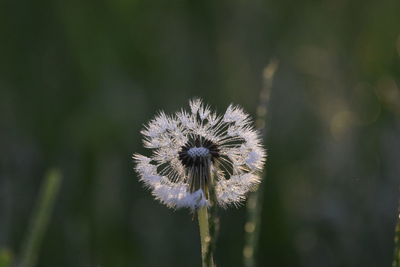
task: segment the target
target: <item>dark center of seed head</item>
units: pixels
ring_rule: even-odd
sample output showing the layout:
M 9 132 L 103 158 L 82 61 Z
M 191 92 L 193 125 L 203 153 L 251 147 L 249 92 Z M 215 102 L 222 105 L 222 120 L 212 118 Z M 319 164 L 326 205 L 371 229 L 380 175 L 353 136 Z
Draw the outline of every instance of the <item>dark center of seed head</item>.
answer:
M 194 144 L 191 142 L 186 143 L 181 149 L 179 153 L 179 158 L 182 163 L 185 167 L 192 167 L 201 166 L 207 163 L 207 160 L 214 162 L 214 159 L 219 157 L 219 152 L 220 150 L 216 144 L 211 141 L 207 139 L 202 142 L 201 143 L 199 139 L 195 139 Z

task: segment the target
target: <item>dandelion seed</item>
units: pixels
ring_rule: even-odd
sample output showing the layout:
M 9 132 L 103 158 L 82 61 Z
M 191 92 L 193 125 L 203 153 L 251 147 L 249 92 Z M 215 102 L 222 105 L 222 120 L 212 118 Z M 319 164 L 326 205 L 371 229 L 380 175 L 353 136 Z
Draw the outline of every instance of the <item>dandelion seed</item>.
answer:
M 149 122 L 141 132 L 144 137 L 144 146 L 152 150 L 153 154 L 149 157 L 138 154 L 133 155 L 136 165 L 136 170 L 145 186 L 151 190 L 154 197 L 167 206 L 173 208 L 187 207 L 193 210 L 210 205 L 209 187 L 214 185 L 215 198 L 219 206 L 238 205 L 245 199 L 246 193 L 256 188 L 260 181 L 259 173 L 265 163 L 266 153 L 262 146 L 258 132 L 253 128 L 251 119 L 240 107 L 232 105 L 228 107 L 224 115 L 220 116 L 213 112 L 199 99 L 190 100 L 190 112 L 182 110 L 171 117 L 162 112 Z M 210 179 L 214 179 L 213 184 Z

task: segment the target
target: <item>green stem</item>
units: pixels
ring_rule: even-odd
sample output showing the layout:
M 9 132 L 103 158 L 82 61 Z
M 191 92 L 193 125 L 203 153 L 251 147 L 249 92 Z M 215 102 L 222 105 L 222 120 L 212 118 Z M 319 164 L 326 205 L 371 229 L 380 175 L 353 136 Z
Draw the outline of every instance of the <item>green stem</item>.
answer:
M 209 218 L 208 222 L 209 222 L 210 239 L 210 244 L 208 253 L 209 253 L 208 257 L 213 257 L 214 253 L 216 250 L 216 242 L 218 237 L 220 224 L 219 221 L 218 208 L 216 204 L 217 202 L 213 177 L 211 176 L 210 182 L 212 185 L 209 189 L 209 193 L 210 197 L 209 202 L 210 202 L 209 211 Z M 217 264 L 213 263 L 213 267 Z
M 214 174 L 210 173 L 209 180 L 209 186 L 205 190 L 205 195 L 207 195 L 210 206 L 210 215 L 209 215 L 207 206 L 201 207 L 197 211 L 199 226 L 201 244 L 202 266 L 205 267 L 215 267 L 213 256 L 215 248 L 216 237 L 218 230 L 218 218 L 217 211 L 215 203 L 216 203 L 214 186 L 213 175 Z
M 23 244 L 22 252 L 19 267 L 30 267 L 35 266 L 40 248 L 50 217 L 55 201 L 56 196 L 58 192 L 61 180 L 61 173 L 57 170 L 53 169 L 48 172 L 42 185 L 41 188 L 38 201 L 34 210 L 29 227 L 29 231 L 27 235 Z
M 213 266 L 212 265 L 212 256 L 209 250 L 210 250 L 210 246 L 211 240 L 209 232 L 209 219 L 208 214 L 207 207 L 202 207 L 197 210 L 198 215 L 199 229 L 200 233 L 201 245 L 202 263 L 203 267 Z

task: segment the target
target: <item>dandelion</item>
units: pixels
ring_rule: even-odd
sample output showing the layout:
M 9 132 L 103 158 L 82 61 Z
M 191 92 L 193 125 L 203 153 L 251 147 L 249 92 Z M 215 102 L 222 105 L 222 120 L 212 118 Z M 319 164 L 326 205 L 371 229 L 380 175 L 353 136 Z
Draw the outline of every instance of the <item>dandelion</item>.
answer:
M 145 186 L 151 190 L 154 197 L 167 206 L 173 208 L 189 208 L 193 210 L 210 205 L 210 186 L 214 186 L 216 204 L 223 207 L 241 204 L 245 198 L 247 192 L 254 190 L 260 181 L 259 173 L 264 164 L 266 155 L 261 143 L 258 132 L 253 128 L 251 118 L 238 106 L 230 105 L 223 116 L 219 116 L 208 107 L 204 105 L 200 99 L 190 100 L 190 112 L 183 110 L 172 116 L 167 116 L 164 112 L 160 112 L 154 119 L 149 122 L 141 132 L 144 137 L 144 146 L 153 150 L 152 156 L 148 157 L 135 153 L 136 170 Z
M 211 240 L 209 233 L 209 219 L 207 208 L 216 205 L 225 207 L 242 203 L 247 193 L 255 189 L 260 182 L 260 171 L 263 167 L 266 156 L 258 132 L 253 128 L 251 119 L 240 107 L 232 105 L 228 107 L 224 115 L 220 116 L 214 112 L 199 99 L 195 99 L 190 102 L 190 111 L 182 110 L 171 116 L 161 112 L 145 126 L 145 129 L 141 131 L 144 137 L 144 146 L 152 150 L 152 155 L 149 157 L 138 154 L 133 156 L 140 179 L 144 184 L 160 202 L 171 208 L 187 208 L 197 212 L 200 230 L 203 266 L 214 266 L 212 254 L 209 248 Z

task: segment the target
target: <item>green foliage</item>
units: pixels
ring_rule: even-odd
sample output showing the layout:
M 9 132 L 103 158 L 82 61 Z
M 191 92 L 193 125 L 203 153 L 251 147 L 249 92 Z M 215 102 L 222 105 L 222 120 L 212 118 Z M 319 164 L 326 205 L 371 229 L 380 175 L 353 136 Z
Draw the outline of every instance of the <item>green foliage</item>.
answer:
M 6 249 L 0 249 L 0 267 L 11 267 L 12 259 L 12 255 L 10 251 Z

